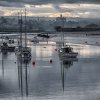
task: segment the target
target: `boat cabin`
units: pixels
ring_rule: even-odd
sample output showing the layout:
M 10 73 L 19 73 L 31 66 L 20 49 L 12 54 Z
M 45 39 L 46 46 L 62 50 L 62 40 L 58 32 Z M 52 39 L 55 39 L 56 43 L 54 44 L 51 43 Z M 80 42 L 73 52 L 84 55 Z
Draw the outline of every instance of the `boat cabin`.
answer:
M 73 48 L 69 47 L 62 47 L 60 50 L 60 52 L 64 52 L 67 53 L 72 52 Z
M 1 52 L 5 51 L 10 52 L 14 52 L 15 50 L 15 46 L 7 46 L 9 45 L 5 42 L 3 42 L 3 44 L 1 46 Z

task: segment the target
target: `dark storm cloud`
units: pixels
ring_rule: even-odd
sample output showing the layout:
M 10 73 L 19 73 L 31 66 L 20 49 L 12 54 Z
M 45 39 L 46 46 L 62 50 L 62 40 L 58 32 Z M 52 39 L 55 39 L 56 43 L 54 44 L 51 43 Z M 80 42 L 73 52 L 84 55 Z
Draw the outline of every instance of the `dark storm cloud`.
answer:
M 54 4 L 69 3 L 94 3 L 94 4 L 98 3 L 96 4 L 100 3 L 100 0 L 0 0 L 0 6 L 8 6 L 6 7 L 15 6 L 15 7 L 19 6 L 17 7 L 21 6 L 21 7 L 25 5 L 23 4 L 27 4 L 38 5 L 51 3 Z

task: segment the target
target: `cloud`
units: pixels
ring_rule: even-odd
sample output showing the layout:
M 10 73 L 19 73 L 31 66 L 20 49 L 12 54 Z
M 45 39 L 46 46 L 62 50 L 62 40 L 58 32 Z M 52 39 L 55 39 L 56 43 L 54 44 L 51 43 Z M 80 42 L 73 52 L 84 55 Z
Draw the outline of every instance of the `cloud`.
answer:
M 5 6 L 10 7 L 14 6 L 15 7 L 19 6 L 17 7 L 21 6 L 22 7 L 26 4 L 36 5 L 49 4 L 57 4 L 55 5 L 59 4 L 70 3 L 70 4 L 75 3 L 87 3 L 100 4 L 100 0 L 0 0 L 0 6 Z
M 20 3 L 16 2 L 18 3 L 5 1 L 0 1 L 0 6 L 5 7 L 24 7 L 24 3 Z
M 53 4 L 53 8 L 57 11 L 62 13 L 67 12 L 72 12 L 75 11 L 69 8 L 62 8 L 58 5 L 57 4 Z
M 0 16 L 4 15 L 4 13 L 1 9 L 0 12 Z
M 87 2 L 96 3 L 100 3 L 100 0 L 0 0 L 2 1 L 15 2 L 20 2 L 29 3 L 33 3 L 37 4 L 41 3 L 45 4 L 43 3 L 72 3 L 83 2 Z
M 61 12 L 64 16 L 71 16 L 92 17 L 96 17 L 98 16 L 99 18 L 100 14 L 99 12 L 100 6 L 100 0 L 0 0 L 0 8 L 1 6 L 0 10 L 1 14 L 0 15 L 5 15 L 3 16 L 10 15 L 17 15 L 18 10 L 22 9 L 26 7 L 29 14 L 27 15 L 38 16 L 59 16 Z

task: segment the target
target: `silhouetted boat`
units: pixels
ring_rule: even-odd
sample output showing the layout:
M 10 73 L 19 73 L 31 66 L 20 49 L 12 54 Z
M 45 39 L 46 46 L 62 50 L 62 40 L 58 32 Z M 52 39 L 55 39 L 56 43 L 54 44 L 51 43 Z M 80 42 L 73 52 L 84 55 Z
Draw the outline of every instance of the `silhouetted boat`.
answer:
M 31 48 L 29 47 L 23 47 L 22 50 L 22 61 L 24 62 L 32 60 L 31 59 Z
M 14 40 L 13 39 L 9 39 L 8 43 L 9 41 L 9 44 L 14 44 Z
M 46 34 L 43 33 L 39 34 L 36 36 L 46 38 L 50 38 L 50 37 L 47 32 L 47 34 Z
M 78 54 L 77 52 L 73 52 L 73 48 L 72 48 L 69 46 L 63 46 L 63 47 L 59 49 L 59 54 L 61 58 L 65 58 L 66 60 L 66 58 L 73 59 L 71 58 L 76 58 Z
M 73 51 L 73 48 L 68 45 L 64 45 L 64 33 L 62 33 L 62 46 L 59 50 L 59 53 L 60 59 L 64 61 L 69 59 L 69 60 L 73 58 L 76 58 L 78 54 L 78 53 Z M 62 28 L 63 26 L 64 28 L 64 21 L 62 16 L 61 14 L 61 19 L 63 22 Z
M 36 37 L 34 37 L 31 41 L 31 42 L 38 43 L 39 43 L 39 39 Z
M 5 42 L 3 42 L 1 46 L 1 52 L 5 51 L 10 52 L 14 52 L 15 50 L 15 46 L 10 46 Z

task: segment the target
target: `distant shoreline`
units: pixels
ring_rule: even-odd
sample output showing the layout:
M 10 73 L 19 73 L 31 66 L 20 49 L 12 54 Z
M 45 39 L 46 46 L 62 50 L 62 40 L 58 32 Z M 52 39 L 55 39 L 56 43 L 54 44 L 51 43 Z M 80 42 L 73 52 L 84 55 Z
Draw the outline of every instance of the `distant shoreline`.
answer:
M 26 31 L 27 34 L 31 34 L 40 33 L 48 34 L 46 33 L 51 34 L 59 34 L 59 35 L 63 33 L 66 35 L 72 35 L 70 36 L 78 35 L 91 36 L 99 36 L 100 34 L 100 32 L 98 31 L 86 32 L 82 31 L 78 32 L 64 32 L 50 31 L 51 32 L 42 31 L 38 30 L 40 31 Z M 12 31 L 0 31 L 0 34 L 19 34 L 21 32 L 19 30 L 15 31 L 11 30 Z M 22 33 L 25 33 L 25 31 L 22 31 Z

